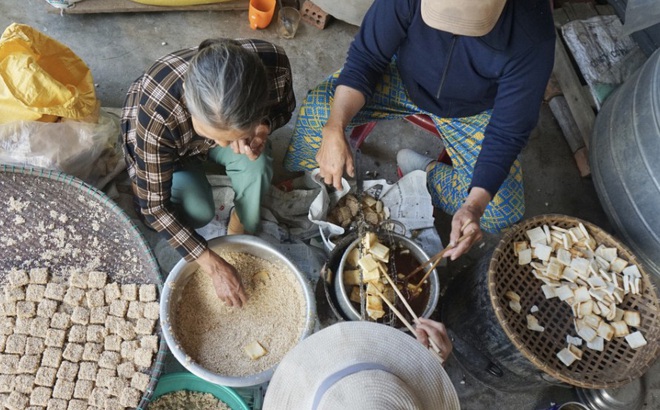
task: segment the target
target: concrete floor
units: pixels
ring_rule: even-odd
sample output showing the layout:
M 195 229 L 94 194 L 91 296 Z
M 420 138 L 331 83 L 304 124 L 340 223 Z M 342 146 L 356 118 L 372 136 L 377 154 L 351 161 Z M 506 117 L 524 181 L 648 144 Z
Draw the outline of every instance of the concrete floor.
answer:
M 250 30 L 246 12 L 178 12 L 81 15 L 56 15 L 43 0 L 25 0 L 18 2 L 0 1 L 0 27 L 4 28 L 13 22 L 28 24 L 67 45 L 88 64 L 97 84 L 98 97 L 104 107 L 121 107 L 127 87 L 157 58 L 166 53 L 200 43 L 204 39 L 212 37 L 259 38 L 281 45 L 286 51 L 293 65 L 295 91 L 299 104 L 309 89 L 330 73 L 340 68 L 357 27 L 335 20 L 324 31 L 302 23 L 294 40 L 284 40 L 277 37 L 274 26 L 258 31 Z M 559 213 L 586 219 L 610 232 L 611 228 L 600 205 L 591 180 L 580 177 L 567 144 L 548 107 L 543 105 L 539 123 L 522 155 L 527 206 L 526 217 L 549 213 Z M 505 408 L 512 409 L 547 409 L 554 403 L 562 403 L 576 398 L 574 389 L 565 388 L 540 388 L 514 393 L 508 393 L 487 388 L 463 369 L 453 357 L 446 366 L 465 409 Z M 403 147 L 416 148 L 436 156 L 442 146 L 436 138 L 402 121 L 388 124 L 379 124 L 363 147 L 363 169 L 378 173 L 378 178 L 396 180 L 395 161 L 396 152 Z M 275 183 L 292 177 L 280 166 L 295 121 L 295 117 L 288 125 L 274 133 Z M 484 241 L 487 246 L 477 248 L 458 261 L 448 265 L 444 274 L 449 281 L 472 267 L 486 248 L 498 241 L 496 236 L 488 236 Z M 436 226 L 444 242 L 447 238 L 449 217 L 437 211 Z M 658 408 L 657 382 L 651 385 L 655 389 L 645 408 Z M 172 256 L 167 262 L 158 258 L 164 272 L 168 272 L 177 258 Z M 125 208 L 131 213 L 129 201 Z

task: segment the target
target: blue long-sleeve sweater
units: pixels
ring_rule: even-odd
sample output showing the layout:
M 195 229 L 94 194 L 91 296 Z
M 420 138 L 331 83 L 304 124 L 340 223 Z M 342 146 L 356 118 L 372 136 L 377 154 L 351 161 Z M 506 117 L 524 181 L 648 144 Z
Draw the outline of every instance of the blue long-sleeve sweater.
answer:
M 530 134 L 537 123 L 542 99 L 553 66 L 555 33 L 549 0 L 509 0 L 493 30 L 483 37 L 458 36 L 431 28 L 421 19 L 420 0 L 376 0 L 365 16 L 360 29 L 350 47 L 347 59 L 337 83 L 362 91 L 368 101 L 388 64 L 397 54 L 397 66 L 409 96 L 420 108 L 442 117 L 462 117 L 474 115 L 492 108 L 492 114 L 474 171 L 470 188 L 481 187 L 494 196 L 507 176 L 514 161 L 526 144 Z

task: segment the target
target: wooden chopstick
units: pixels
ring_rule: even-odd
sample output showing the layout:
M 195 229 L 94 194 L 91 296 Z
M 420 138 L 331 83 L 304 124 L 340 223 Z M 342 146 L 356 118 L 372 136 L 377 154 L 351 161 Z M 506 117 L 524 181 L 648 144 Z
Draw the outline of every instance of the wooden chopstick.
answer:
M 395 314 L 404 325 L 410 330 L 413 335 L 416 334 L 415 330 L 412 326 L 395 306 L 374 286 L 373 289 L 378 296 L 387 304 L 391 311 L 395 313 Z M 439 347 L 429 338 L 429 342 L 431 342 L 433 347 L 432 351 L 437 355 L 441 363 L 444 363 L 444 360 L 441 355 Z
M 442 250 L 434 255 L 425 262 L 421 263 L 415 270 L 411 272 L 406 276 L 406 281 L 415 274 L 421 270 L 427 265 L 434 262 L 439 259 L 440 259 L 444 256 L 445 252 L 454 247 L 455 246 L 450 244 Z M 461 233 L 466 228 L 473 222 L 469 221 L 466 221 L 461 228 Z M 463 235 L 458 241 L 458 243 L 465 239 L 466 235 Z
M 412 285 L 416 288 L 419 288 L 437 266 L 441 262 L 444 257 L 445 253 L 452 249 L 457 245 L 467 239 L 473 235 L 473 233 L 463 235 L 457 242 L 456 245 L 449 245 L 432 258 L 434 261 L 430 268 L 426 272 L 422 278 L 417 285 Z M 406 279 L 410 278 L 413 274 L 418 272 L 414 272 L 405 277 Z
M 411 324 L 408 322 L 398 309 L 396 309 L 394 305 L 393 305 L 374 285 L 373 290 L 375 292 L 376 296 L 379 296 L 389 307 L 402 322 L 411 332 L 415 333 L 415 331 Z
M 441 259 L 442 259 L 442 255 L 439 251 L 439 253 L 437 253 L 430 259 L 425 262 L 421 264 L 406 276 L 406 280 L 410 279 L 413 276 L 418 272 L 422 270 L 427 265 L 430 263 L 433 264 L 436 260 Z
M 381 272 L 386 278 L 388 282 L 402 302 L 413 319 L 417 321 L 418 317 L 413 310 L 396 285 L 389 276 L 388 272 L 379 264 L 379 268 Z M 436 353 L 440 353 L 440 349 L 433 340 L 429 339 L 430 344 L 433 349 Z
M 407 280 L 413 276 L 424 268 L 427 264 L 431 263 L 432 264 L 439 258 L 441 259 L 443 255 L 443 251 L 448 248 L 445 248 L 445 249 L 432 257 L 428 260 L 422 263 L 415 269 L 404 278 Z
M 445 253 L 469 237 L 471 237 L 474 232 L 464 235 L 459 238 L 456 244 L 450 244 L 442 250 L 426 261 L 420 264 L 417 268 L 407 275 L 406 275 L 405 279 L 407 280 L 414 275 L 423 269 L 427 264 L 432 263 L 433 265 L 431 271 L 437 266 L 437 261 L 442 259 Z M 466 221 L 461 229 L 461 232 L 472 222 L 470 221 Z M 425 279 L 428 275 L 428 271 L 425 275 Z M 424 281 L 420 281 L 420 285 L 421 283 Z
M 442 260 L 444 258 L 440 257 L 442 258 L 437 259 L 435 263 L 430 267 L 422 278 L 417 285 L 413 285 L 413 287 L 417 289 L 417 288 L 421 287 L 424 282 L 436 267 Z

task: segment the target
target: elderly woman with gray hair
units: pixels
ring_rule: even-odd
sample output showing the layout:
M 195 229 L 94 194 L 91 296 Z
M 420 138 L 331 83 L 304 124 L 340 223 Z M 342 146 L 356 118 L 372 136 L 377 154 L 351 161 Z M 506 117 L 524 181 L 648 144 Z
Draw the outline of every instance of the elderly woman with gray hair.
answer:
M 123 147 L 133 188 L 135 208 L 141 220 L 149 227 L 157 231 L 188 261 L 196 261 L 211 277 L 218 297 L 230 306 L 241 306 L 246 300 L 246 295 L 234 267 L 210 249 L 205 240 L 194 230 L 208 224 L 215 215 L 215 206 L 210 185 L 205 175 L 203 160 L 209 160 L 224 166 L 235 191 L 235 205 L 228 224 L 228 233 L 254 233 L 259 225 L 261 197 L 269 190 L 272 176 L 272 161 L 268 136 L 274 130 L 286 124 L 290 120 L 295 104 L 289 60 L 281 48 L 265 41 L 218 39 L 203 41 L 199 46 L 171 53 L 159 59 L 129 87 L 121 118 Z

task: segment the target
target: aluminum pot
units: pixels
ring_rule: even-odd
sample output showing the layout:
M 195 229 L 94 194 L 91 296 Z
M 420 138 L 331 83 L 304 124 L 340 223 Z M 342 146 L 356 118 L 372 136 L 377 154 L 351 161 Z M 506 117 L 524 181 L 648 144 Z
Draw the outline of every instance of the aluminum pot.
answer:
M 233 387 L 247 387 L 260 385 L 270 380 L 275 370 L 276 366 L 259 373 L 242 377 L 226 376 L 212 372 L 192 361 L 176 340 L 175 333 L 176 325 L 173 321 L 176 316 L 175 311 L 185 286 L 199 267 L 198 263 L 181 260 L 174 266 L 164 285 L 160 305 L 160 318 L 162 331 L 167 344 L 175 357 L 185 368 L 195 375 L 207 381 L 215 384 Z M 302 340 L 313 333 L 316 319 L 316 307 L 314 295 L 307 277 L 282 253 L 269 243 L 257 237 L 246 235 L 233 235 L 216 238 L 208 241 L 209 247 L 213 250 L 229 252 L 238 252 L 250 254 L 274 263 L 280 264 L 288 268 L 295 277 L 301 288 L 306 305 L 305 324 L 299 340 Z
M 625 385 L 618 388 L 600 389 L 589 389 L 577 388 L 577 395 L 583 403 L 587 404 L 586 408 L 596 410 L 641 410 L 644 406 L 647 395 L 647 387 L 648 380 L 645 380 L 646 374 L 642 378 L 636 379 Z
M 346 249 L 340 261 L 334 282 L 334 288 L 339 309 L 343 312 L 345 316 L 351 320 L 360 320 L 360 314 L 350 300 L 347 289 L 344 285 L 343 274 L 347 259 L 350 252 L 360 244 L 360 238 L 356 238 Z M 438 274 L 436 269 L 429 275 L 428 282 L 430 286 L 428 302 L 421 316 L 427 318 L 431 316 L 435 309 L 439 300 L 440 292 L 440 287 Z M 413 241 L 401 235 L 393 233 L 389 233 L 385 235 L 391 238 L 399 244 L 410 250 L 415 258 L 421 263 L 427 261 L 429 257 L 420 246 Z

